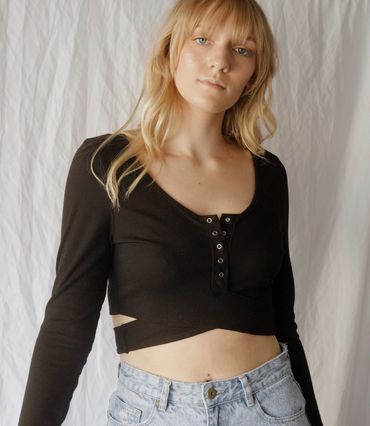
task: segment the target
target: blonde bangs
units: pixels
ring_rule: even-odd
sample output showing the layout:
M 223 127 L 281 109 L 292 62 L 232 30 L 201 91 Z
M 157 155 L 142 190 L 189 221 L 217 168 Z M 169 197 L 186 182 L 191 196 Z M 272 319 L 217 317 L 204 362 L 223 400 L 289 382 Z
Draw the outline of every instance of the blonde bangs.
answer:
M 180 38 L 186 38 L 193 34 L 197 27 L 201 25 L 203 31 L 212 34 L 231 16 L 233 30 L 232 35 L 232 43 L 236 45 L 245 45 L 249 39 L 256 42 L 258 48 L 258 35 L 254 23 L 256 22 L 253 8 L 249 2 L 241 0 L 233 0 L 229 1 L 219 0 L 205 0 L 203 1 L 189 1 L 188 7 L 183 10 L 180 20 L 184 20 L 178 25 L 184 29 L 184 31 Z

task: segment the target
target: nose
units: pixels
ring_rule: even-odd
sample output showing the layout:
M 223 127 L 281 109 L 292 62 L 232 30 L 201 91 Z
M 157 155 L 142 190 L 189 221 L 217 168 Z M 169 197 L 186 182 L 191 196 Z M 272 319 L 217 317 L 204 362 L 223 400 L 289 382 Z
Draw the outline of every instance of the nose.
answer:
M 229 69 L 230 65 L 228 55 L 229 54 L 224 51 L 226 50 L 218 50 L 217 52 L 215 51 L 209 61 L 209 67 L 214 68 L 222 70 L 225 72 Z

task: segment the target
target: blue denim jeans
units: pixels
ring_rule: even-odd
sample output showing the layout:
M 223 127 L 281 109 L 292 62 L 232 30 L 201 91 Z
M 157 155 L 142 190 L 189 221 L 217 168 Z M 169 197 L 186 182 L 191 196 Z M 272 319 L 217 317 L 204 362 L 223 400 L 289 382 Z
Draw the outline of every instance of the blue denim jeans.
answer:
M 305 411 L 306 402 L 299 385 L 292 373 L 287 344 L 280 341 L 281 353 L 254 369 L 225 380 L 216 380 L 205 382 L 184 382 L 153 374 L 135 367 L 125 362 L 118 362 L 118 386 L 109 399 L 107 414 L 108 421 L 107 426 L 149 425 L 158 426 L 239 426 L 248 425 L 253 426 L 266 425 L 311 426 Z

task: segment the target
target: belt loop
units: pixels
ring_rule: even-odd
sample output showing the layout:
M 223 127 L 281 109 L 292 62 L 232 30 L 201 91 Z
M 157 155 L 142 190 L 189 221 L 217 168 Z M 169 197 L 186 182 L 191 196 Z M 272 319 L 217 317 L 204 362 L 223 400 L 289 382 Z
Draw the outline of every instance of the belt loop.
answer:
M 283 341 L 278 340 L 278 343 L 280 347 L 282 352 L 283 352 L 283 351 L 288 349 L 288 344 L 285 342 L 281 342 Z
M 288 343 L 282 342 L 279 341 L 279 344 L 281 349 L 281 353 L 286 353 L 287 358 L 290 359 L 290 355 L 289 350 Z
M 165 411 L 167 407 L 168 396 L 169 394 L 169 389 L 171 385 L 172 381 L 165 377 L 163 377 L 163 385 L 160 398 L 157 402 L 158 409 L 161 411 Z
M 248 379 L 247 377 L 247 373 L 245 373 L 240 376 L 238 376 L 238 378 L 241 382 L 245 397 L 246 402 L 248 407 L 253 406 L 255 402 L 253 392 Z

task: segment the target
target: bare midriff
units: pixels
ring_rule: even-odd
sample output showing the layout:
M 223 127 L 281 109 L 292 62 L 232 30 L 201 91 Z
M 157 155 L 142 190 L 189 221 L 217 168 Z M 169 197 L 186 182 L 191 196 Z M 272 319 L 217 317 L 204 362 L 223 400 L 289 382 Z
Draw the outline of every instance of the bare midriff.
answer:
M 281 348 L 275 335 L 258 335 L 217 328 L 184 339 L 119 354 L 120 360 L 145 371 L 171 379 L 187 382 L 202 382 L 212 380 L 225 380 L 256 368 L 281 353 Z M 112 315 L 112 320 L 115 327 L 134 320 L 135 318 L 123 315 Z

